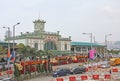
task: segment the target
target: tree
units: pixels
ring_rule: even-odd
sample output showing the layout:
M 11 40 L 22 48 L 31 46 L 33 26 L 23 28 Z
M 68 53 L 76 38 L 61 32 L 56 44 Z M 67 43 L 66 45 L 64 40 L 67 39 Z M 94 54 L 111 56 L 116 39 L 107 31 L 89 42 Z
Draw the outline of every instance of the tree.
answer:
M 21 43 L 15 46 L 18 48 L 17 51 L 18 53 L 23 54 L 25 52 L 25 48 L 24 44 Z
M 34 48 L 30 48 L 29 53 L 32 58 L 32 60 L 35 60 L 37 55 L 36 49 Z
M 26 57 L 27 58 L 30 57 L 31 49 L 31 47 L 29 46 L 25 46 L 24 44 L 20 43 L 21 44 L 17 45 L 17 49 L 18 48 L 16 52 L 20 54 L 24 57 L 24 61 Z
M 36 54 L 39 58 L 40 57 L 41 60 L 43 58 L 41 57 L 45 55 L 45 54 L 43 50 L 40 50 L 36 52 Z
M 119 54 L 120 50 L 115 50 L 111 49 L 113 50 L 108 50 L 108 53 L 117 54 Z
M 4 54 L 8 52 L 7 51 L 4 47 L 3 49 L 3 46 L 0 46 L 0 54 Z
M 3 48 L 3 46 L 0 46 L 0 60 L 1 62 L 5 62 L 4 56 L 7 52 L 7 49 Z

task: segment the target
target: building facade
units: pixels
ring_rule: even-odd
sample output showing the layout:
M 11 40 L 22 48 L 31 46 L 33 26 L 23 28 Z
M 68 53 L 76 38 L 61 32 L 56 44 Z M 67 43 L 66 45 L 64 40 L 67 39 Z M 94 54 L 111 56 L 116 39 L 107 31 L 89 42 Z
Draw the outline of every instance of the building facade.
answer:
M 70 44 L 71 40 L 71 36 L 70 36 L 67 38 L 63 38 L 59 33 L 59 31 L 55 32 L 46 32 L 45 29 L 45 23 L 47 23 L 43 20 L 37 19 L 39 20 L 36 20 L 32 23 L 34 23 L 34 32 L 30 32 L 22 33 L 21 31 L 21 35 L 17 36 L 15 36 L 15 43 L 20 44 L 18 43 L 23 43 L 24 45 L 29 46 L 38 50 L 54 50 L 65 51 L 69 51 L 71 50 L 71 46 Z M 12 42 L 12 37 L 11 40 Z
M 71 42 L 71 51 L 72 51 L 76 54 L 88 54 L 91 49 L 91 45 L 92 45 L 92 49 L 96 49 L 96 51 L 97 53 L 104 54 L 105 50 L 105 46 L 97 43 L 81 42 Z
M 9 44 L 11 49 L 13 48 L 13 43 L 9 43 L 4 41 L 0 41 L 0 46 L 2 46 L 4 48 L 8 48 L 8 44 Z M 16 46 L 16 43 L 15 44 Z
M 91 44 L 92 46 L 92 47 L 96 49 L 98 53 L 102 53 L 102 55 L 105 51 L 105 46 L 103 45 L 98 44 L 94 43 L 90 44 L 92 43 L 80 42 L 71 42 L 71 36 L 70 36 L 67 38 L 62 37 L 59 33 L 60 33 L 59 31 L 53 32 L 46 32 L 45 29 L 45 23 L 47 23 L 43 20 L 38 19 L 38 20 L 33 21 L 34 25 L 34 31 L 32 32 L 25 32 L 27 33 L 20 32 L 22 33 L 18 36 L 15 36 L 14 38 L 15 43 L 19 44 L 21 43 L 25 45 L 25 46 L 29 46 L 38 50 L 54 50 L 55 52 L 55 54 L 88 54 L 90 49 L 91 49 Z M 13 37 L 10 37 L 10 42 L 13 42 Z M 7 38 L 7 36 L 5 40 L 9 39 Z

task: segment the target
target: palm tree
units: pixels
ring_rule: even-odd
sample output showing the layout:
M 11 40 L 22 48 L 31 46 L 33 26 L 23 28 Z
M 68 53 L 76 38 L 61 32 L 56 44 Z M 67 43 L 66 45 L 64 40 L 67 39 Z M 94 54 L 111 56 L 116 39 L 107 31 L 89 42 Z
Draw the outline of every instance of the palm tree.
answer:
M 5 62 L 4 57 L 7 52 L 7 49 L 3 48 L 3 46 L 0 46 L 0 59 L 3 63 L 4 60 Z

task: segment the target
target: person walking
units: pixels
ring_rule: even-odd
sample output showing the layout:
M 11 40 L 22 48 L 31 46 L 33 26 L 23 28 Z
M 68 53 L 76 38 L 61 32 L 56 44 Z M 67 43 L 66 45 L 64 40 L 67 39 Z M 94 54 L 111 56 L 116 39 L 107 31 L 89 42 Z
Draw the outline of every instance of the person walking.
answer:
M 111 68 L 109 72 L 110 72 L 111 75 Z

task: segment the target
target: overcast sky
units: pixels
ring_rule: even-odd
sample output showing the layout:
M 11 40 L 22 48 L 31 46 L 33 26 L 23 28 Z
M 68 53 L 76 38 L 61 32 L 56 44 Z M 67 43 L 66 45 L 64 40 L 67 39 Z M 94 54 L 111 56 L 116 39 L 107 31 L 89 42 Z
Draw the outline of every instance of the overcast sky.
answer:
M 20 25 L 16 26 L 16 35 L 19 35 L 21 31 L 22 32 L 33 32 L 34 30 L 34 26 L 33 22 L 34 20 L 39 18 L 44 20 L 46 21 L 45 28 L 46 31 L 54 32 L 59 31 L 62 36 L 65 37 L 71 36 L 72 37 L 72 41 L 90 41 L 90 35 L 84 35 L 81 33 L 92 33 L 95 38 L 97 42 L 104 42 L 105 40 L 105 35 L 110 34 L 111 32 L 112 35 L 107 37 L 107 40 L 112 41 L 120 41 L 120 0 L 0 0 L 0 40 L 2 40 L 4 39 L 5 31 L 7 30 L 2 28 L 3 26 L 10 27 L 12 32 L 12 26 L 18 22 L 20 22 Z

